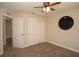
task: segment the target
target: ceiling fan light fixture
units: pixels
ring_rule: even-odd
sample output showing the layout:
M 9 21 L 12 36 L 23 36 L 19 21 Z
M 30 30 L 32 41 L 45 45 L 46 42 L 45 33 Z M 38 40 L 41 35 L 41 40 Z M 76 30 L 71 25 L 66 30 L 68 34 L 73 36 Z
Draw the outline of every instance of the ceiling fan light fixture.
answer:
M 50 7 L 47 7 L 46 10 L 46 12 L 49 12 L 50 11 Z
M 37 8 L 42 8 L 42 12 L 46 12 L 47 14 L 50 10 L 54 11 L 55 9 L 51 6 L 54 6 L 60 4 L 62 2 L 57 2 L 50 4 L 50 2 L 43 2 L 43 6 L 34 7 Z
M 50 11 L 50 7 L 45 7 L 47 8 L 43 8 L 43 12 L 49 12 Z

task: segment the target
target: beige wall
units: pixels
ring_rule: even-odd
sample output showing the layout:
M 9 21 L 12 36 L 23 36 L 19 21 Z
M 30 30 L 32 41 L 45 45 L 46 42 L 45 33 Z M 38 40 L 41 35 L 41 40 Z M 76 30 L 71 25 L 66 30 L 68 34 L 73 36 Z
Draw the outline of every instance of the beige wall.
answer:
M 0 13 L 0 55 L 4 54 L 3 53 L 3 39 L 2 41 L 3 37 L 3 32 L 1 31 L 3 31 L 2 27 L 3 29 L 2 24 L 2 18 Z
M 64 10 L 66 11 L 56 13 L 52 16 L 50 17 L 52 18 L 48 18 L 46 22 L 46 33 L 47 31 L 46 37 L 47 39 L 46 40 L 51 43 L 64 47 L 75 51 L 79 52 L 79 9 L 77 8 L 72 8 L 74 9 Z M 59 19 L 64 16 L 71 16 L 74 20 L 74 24 L 72 28 L 68 30 L 63 30 L 59 28 L 58 23 Z
M 33 15 L 31 16 L 29 16 L 28 21 L 28 35 L 29 45 L 31 45 L 36 44 L 41 42 L 45 42 L 45 21 L 44 17 L 39 16 L 35 15 L 36 16 Z
M 0 55 L 4 54 L 3 53 L 3 23 L 2 16 L 5 12 L 6 11 L 1 8 L 0 9 Z

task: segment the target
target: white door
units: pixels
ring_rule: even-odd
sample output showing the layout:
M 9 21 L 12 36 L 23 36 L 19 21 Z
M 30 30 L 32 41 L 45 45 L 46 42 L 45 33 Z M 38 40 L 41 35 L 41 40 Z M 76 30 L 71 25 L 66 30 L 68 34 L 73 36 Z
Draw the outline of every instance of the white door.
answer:
M 13 29 L 13 47 L 20 48 L 24 48 L 24 45 L 23 36 L 24 38 L 23 33 L 23 20 L 25 19 L 21 18 L 16 18 L 14 19 L 13 20 L 13 25 L 12 23 Z

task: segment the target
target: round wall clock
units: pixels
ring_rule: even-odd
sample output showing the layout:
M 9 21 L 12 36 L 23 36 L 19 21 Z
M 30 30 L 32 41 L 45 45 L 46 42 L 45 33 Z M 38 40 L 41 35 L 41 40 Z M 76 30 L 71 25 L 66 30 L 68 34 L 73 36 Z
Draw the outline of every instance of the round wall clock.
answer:
M 73 18 L 69 16 L 63 16 L 59 21 L 58 25 L 59 25 L 60 28 L 64 30 L 68 30 L 69 29 L 73 26 L 74 22 Z

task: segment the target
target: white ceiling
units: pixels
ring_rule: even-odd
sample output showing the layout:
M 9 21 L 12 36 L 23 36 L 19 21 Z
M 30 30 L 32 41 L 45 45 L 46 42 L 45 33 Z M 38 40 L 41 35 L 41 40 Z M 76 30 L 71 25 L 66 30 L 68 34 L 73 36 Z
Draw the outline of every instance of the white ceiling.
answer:
M 28 12 L 26 11 L 35 13 L 39 14 L 42 14 L 41 10 L 43 9 L 37 8 L 33 8 L 33 7 L 42 5 L 42 2 L 0 2 L 0 7 L 6 8 L 12 10 L 16 12 Z M 56 9 L 55 10 L 54 12 L 62 11 L 63 10 L 75 7 L 79 7 L 79 3 L 77 2 L 63 2 L 60 4 L 52 7 Z M 53 3 L 52 1 L 51 3 Z M 51 12 L 52 12 L 52 11 L 51 10 Z

